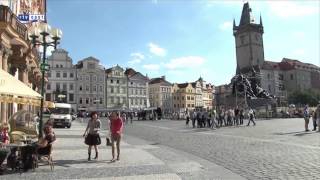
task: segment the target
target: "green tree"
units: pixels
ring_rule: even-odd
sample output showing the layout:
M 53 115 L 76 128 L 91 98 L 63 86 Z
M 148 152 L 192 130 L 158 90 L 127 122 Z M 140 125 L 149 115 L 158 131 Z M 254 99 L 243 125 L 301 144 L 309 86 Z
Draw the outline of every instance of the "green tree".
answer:
M 288 100 L 290 104 L 303 105 L 307 104 L 311 106 L 315 106 L 319 103 L 320 99 L 320 92 L 312 91 L 313 90 L 308 90 L 306 91 L 295 91 L 291 93 L 288 97 Z

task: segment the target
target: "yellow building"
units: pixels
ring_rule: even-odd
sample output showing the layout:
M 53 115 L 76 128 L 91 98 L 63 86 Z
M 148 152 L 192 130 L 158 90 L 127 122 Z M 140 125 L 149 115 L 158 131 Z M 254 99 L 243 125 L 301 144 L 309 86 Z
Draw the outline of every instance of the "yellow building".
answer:
M 180 112 L 181 110 L 185 111 L 187 110 L 191 110 L 195 108 L 195 97 L 196 93 L 195 89 L 192 85 L 191 83 L 185 83 L 179 84 L 175 83 L 173 86 L 173 95 L 172 93 L 173 99 L 173 110 L 176 112 Z
M 41 84 L 41 73 L 39 67 L 40 58 L 36 49 L 32 47 L 31 43 L 28 39 L 28 28 L 18 20 L 16 15 L 12 12 L 8 6 L 0 5 L 0 68 L 33 89 L 37 91 Z M 36 111 L 33 106 L 17 104 L 16 102 L 8 102 L 2 101 L 0 107 L 0 122 L 7 122 L 9 117 L 15 112 L 22 109 L 28 110 L 33 112 L 37 112 Z M 0 94 L 1 97 L 6 95 Z

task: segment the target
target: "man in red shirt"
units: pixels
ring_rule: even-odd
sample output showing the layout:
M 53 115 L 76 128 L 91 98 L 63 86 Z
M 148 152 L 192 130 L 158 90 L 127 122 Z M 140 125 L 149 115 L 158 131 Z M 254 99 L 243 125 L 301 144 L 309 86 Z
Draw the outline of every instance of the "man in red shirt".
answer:
M 115 161 L 115 153 L 114 151 L 115 147 L 114 142 L 116 142 L 117 148 L 117 160 L 120 160 L 120 144 L 121 136 L 123 128 L 123 122 L 121 118 L 120 118 L 118 113 L 116 112 L 112 112 L 110 118 L 110 128 L 111 134 L 112 152 L 112 160 L 110 161 Z

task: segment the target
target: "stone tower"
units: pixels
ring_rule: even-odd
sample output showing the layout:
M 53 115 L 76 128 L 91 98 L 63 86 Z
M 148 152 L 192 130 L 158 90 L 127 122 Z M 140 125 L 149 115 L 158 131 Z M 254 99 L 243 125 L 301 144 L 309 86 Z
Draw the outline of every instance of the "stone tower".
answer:
M 263 36 L 262 38 L 263 32 L 263 28 L 261 14 L 260 17 L 260 23 L 258 24 L 256 23 L 252 14 L 251 13 L 251 9 L 248 2 L 243 5 L 243 8 L 240 21 L 238 27 L 233 19 L 233 34 L 235 38 L 236 51 L 237 67 L 237 73 L 246 73 L 249 69 L 253 68 L 258 72 L 264 61 L 264 57 Z

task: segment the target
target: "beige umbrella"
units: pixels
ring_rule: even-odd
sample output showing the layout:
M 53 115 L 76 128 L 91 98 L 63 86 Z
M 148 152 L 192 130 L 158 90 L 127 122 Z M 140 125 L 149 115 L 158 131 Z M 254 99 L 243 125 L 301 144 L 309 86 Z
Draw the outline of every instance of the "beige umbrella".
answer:
M 41 95 L 37 92 L 35 91 L 31 88 L 26 85 L 22 82 L 15 78 L 7 72 L 0 69 L 0 96 L 3 95 L 19 96 L 23 97 L 39 99 L 41 98 Z M 11 102 L 11 99 L 7 99 L 10 100 Z

